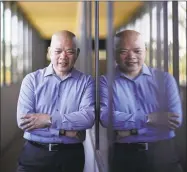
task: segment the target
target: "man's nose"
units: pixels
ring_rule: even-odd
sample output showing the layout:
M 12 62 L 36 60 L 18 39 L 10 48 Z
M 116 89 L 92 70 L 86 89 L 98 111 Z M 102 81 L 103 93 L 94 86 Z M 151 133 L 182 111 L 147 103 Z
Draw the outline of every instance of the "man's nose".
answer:
M 135 56 L 133 52 L 134 51 L 129 51 L 128 56 L 128 58 L 135 58 Z
M 62 51 L 60 55 L 60 58 L 66 58 L 67 56 L 65 51 Z

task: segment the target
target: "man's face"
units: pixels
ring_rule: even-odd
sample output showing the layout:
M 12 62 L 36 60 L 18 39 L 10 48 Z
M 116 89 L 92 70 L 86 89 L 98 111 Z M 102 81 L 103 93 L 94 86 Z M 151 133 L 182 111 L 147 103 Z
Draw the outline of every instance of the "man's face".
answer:
M 139 73 L 142 68 L 145 58 L 145 54 L 146 50 L 145 49 L 145 45 L 143 41 L 140 36 L 134 35 L 127 36 L 124 37 L 126 38 L 122 38 L 119 45 L 116 50 L 116 61 L 123 72 L 128 74 L 133 72 L 134 73 Z
M 58 37 L 54 37 L 51 44 L 50 51 L 50 55 L 51 61 L 56 72 L 62 74 L 66 74 L 71 70 L 75 63 L 77 59 L 78 55 L 78 54 L 74 41 L 70 38 L 66 36 L 60 36 Z

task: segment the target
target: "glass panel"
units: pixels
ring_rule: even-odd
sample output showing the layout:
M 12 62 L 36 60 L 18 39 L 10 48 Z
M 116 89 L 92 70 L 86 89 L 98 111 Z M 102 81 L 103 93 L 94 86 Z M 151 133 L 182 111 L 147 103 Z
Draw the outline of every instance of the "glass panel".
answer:
M 157 45 L 157 17 L 156 13 L 157 15 L 156 11 L 156 7 L 155 6 L 152 10 L 152 40 L 153 38 L 152 46 L 153 52 L 152 50 L 153 54 L 153 65 L 152 63 L 153 67 L 155 67 L 157 66 L 156 60 L 157 61 L 156 57 Z
M 12 22 L 12 26 L 13 26 L 11 31 L 12 33 L 12 49 L 11 53 L 12 57 L 12 79 L 13 83 L 16 83 L 18 80 L 18 75 L 17 71 L 19 67 L 17 64 L 18 56 L 18 18 L 16 10 L 16 8 L 15 3 L 13 7 L 12 10 L 13 8 Z
M 161 59 L 160 57 L 161 61 L 161 68 L 163 72 L 164 70 L 164 25 L 163 27 L 164 23 L 163 24 L 164 20 L 163 22 L 164 17 L 163 6 L 162 7 L 160 13 L 160 31 L 161 45 Z
M 10 4 L 11 3 L 7 2 L 5 4 L 5 15 L 4 13 L 5 17 L 5 76 L 6 74 L 5 80 L 5 82 L 8 86 L 11 82 L 11 61 L 12 63 L 11 58 L 11 13 Z
M 168 61 L 168 65 L 169 71 L 168 72 L 173 75 L 173 29 L 172 14 L 172 2 L 168 2 L 168 45 L 169 43 L 168 47 L 168 51 L 169 51 L 168 55 L 169 57 Z
M 22 80 L 23 74 L 23 18 L 19 13 L 18 20 L 18 43 L 19 41 L 18 48 L 18 59 L 17 64 L 19 67 L 17 72 L 18 72 L 19 81 L 20 80 Z
M 32 30 L 31 26 L 29 26 L 28 31 L 28 72 L 31 72 L 32 70 Z
M 3 54 L 3 50 L 4 52 L 3 47 L 3 42 L 4 36 L 3 38 L 4 34 L 3 36 L 4 32 L 4 26 L 3 19 L 4 21 L 3 13 L 4 7 L 3 2 L 0 2 L 1 8 L 0 6 L 1 10 L 1 19 L 0 17 L 1 23 L 1 62 L 0 60 L 1 68 L 1 72 L 0 70 L 1 74 L 0 78 L 1 76 L 1 82 L 0 80 L 2 86 L 4 83 L 3 84 L 4 73 L 3 66 L 4 68 Z
M 180 85 L 186 85 L 186 55 L 187 57 L 186 50 L 186 9 L 187 11 L 186 6 L 186 2 L 178 2 L 179 21 L 179 81 Z
M 24 23 L 23 38 L 24 38 L 23 42 L 24 41 L 23 47 L 24 57 L 23 55 L 24 74 L 27 74 L 29 70 L 29 63 L 28 48 L 28 23 L 25 19 L 23 23 Z
M 147 49 L 145 61 L 146 64 L 149 65 L 150 55 L 149 57 L 149 52 L 150 36 L 150 25 L 147 23 L 150 23 L 150 18 L 148 13 L 145 13 L 142 18 L 141 21 L 140 29 L 140 33 L 141 33 L 144 39 Z

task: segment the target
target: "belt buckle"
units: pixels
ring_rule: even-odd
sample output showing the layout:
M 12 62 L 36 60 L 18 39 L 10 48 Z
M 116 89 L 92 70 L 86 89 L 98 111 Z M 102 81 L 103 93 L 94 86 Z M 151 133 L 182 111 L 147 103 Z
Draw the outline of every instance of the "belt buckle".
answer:
M 55 146 L 59 145 L 57 144 L 49 144 L 49 151 L 58 151 L 58 149 L 55 149 Z
M 148 143 L 145 143 L 145 150 L 148 150 Z
M 141 151 L 147 151 L 148 149 L 148 143 L 139 143 L 144 147 L 139 150 Z

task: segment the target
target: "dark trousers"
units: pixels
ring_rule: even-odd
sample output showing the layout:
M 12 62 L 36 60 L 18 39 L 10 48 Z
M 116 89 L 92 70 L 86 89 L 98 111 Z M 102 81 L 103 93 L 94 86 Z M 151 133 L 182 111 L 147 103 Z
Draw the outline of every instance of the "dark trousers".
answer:
M 84 148 L 82 143 L 78 144 L 69 144 L 63 148 L 57 151 L 51 152 L 41 147 L 38 147 L 34 145 L 29 142 L 26 142 L 20 155 L 18 162 L 17 172 L 83 172 L 84 166 L 85 161 Z
M 175 140 L 171 139 L 170 140 L 166 140 L 148 144 L 148 150 L 138 150 L 136 147 L 129 144 L 117 143 L 114 145 L 113 160 L 113 165 L 112 172 L 181 172 L 183 171 L 180 165 L 178 156 L 177 155 L 175 151 L 175 146 L 174 141 Z

